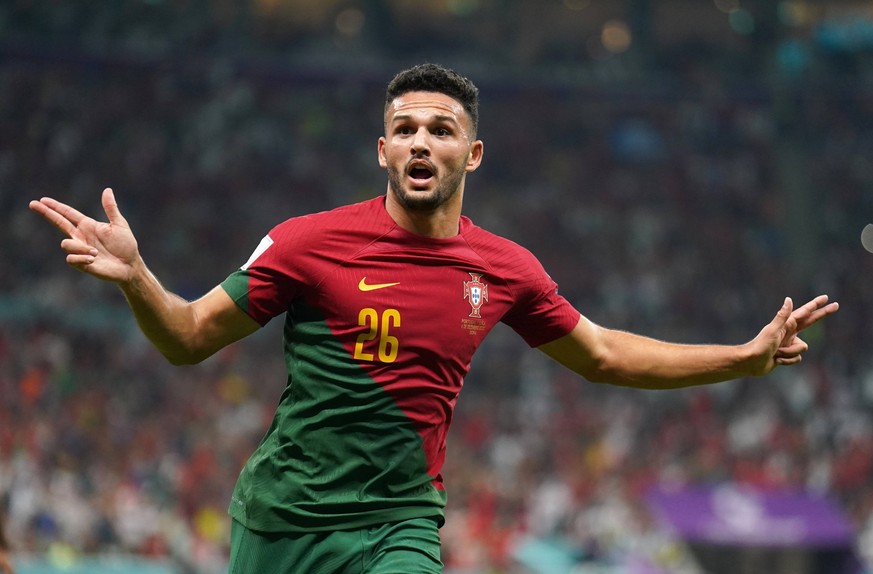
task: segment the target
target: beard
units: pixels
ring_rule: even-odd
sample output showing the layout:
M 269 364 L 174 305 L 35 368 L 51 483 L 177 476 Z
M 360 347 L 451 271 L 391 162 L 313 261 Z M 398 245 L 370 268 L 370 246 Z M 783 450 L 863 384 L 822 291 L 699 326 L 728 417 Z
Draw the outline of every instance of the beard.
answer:
M 406 171 L 401 172 L 396 169 L 389 167 L 388 172 L 389 185 L 397 200 L 407 209 L 411 211 L 428 212 L 434 211 L 452 198 L 458 193 L 466 172 L 464 168 L 457 169 L 450 172 L 438 179 L 437 187 L 431 192 L 409 192 L 404 186 L 403 181 L 406 177 Z M 436 168 L 432 169 L 433 177 L 438 178 Z

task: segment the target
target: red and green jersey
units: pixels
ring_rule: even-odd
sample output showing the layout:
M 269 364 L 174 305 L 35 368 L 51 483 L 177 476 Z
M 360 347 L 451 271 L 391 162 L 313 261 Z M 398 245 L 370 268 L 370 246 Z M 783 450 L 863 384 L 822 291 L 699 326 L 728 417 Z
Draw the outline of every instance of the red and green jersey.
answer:
M 444 240 L 418 236 L 398 227 L 386 212 L 384 196 L 334 210 L 290 219 L 272 229 L 246 264 L 221 284 L 245 312 L 262 325 L 285 312 L 284 345 L 288 379 L 271 427 L 241 473 L 230 504 L 229 514 L 251 529 L 269 531 L 305 531 L 347 529 L 410 518 L 433 517 L 441 523 L 446 499 L 441 472 L 452 413 L 475 350 L 499 320 L 509 325 L 534 347 L 569 333 L 581 315 L 557 293 L 557 287 L 531 253 L 516 244 L 481 229 L 462 216 L 459 235 Z

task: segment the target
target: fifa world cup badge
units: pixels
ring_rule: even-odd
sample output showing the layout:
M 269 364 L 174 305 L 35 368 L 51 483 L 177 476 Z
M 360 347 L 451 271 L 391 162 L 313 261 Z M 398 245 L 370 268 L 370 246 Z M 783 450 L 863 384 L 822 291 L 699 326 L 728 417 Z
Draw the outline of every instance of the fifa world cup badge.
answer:
M 468 317 L 481 318 L 480 311 L 482 306 L 488 299 L 488 286 L 481 281 L 481 274 L 474 273 L 470 272 L 471 280 L 464 282 L 464 299 L 468 300 L 472 309 Z

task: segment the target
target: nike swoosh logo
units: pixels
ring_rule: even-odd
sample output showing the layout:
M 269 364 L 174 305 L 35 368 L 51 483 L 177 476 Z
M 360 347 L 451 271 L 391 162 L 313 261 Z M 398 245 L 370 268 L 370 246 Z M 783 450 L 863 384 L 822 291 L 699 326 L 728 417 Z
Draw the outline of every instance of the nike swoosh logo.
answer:
M 360 280 L 358 286 L 359 290 L 364 292 L 376 290 L 394 286 L 401 284 L 398 282 L 387 283 L 371 284 L 366 283 L 366 276 Z

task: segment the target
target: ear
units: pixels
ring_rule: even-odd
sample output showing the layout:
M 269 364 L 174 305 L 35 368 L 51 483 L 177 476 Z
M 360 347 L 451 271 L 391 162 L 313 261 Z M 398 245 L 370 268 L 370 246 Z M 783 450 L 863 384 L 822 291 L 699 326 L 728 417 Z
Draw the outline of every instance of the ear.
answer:
M 379 137 L 377 147 L 378 159 L 379 165 L 383 168 L 387 168 L 387 161 L 384 150 L 386 141 L 384 137 Z
M 466 165 L 466 171 L 471 172 L 475 171 L 481 163 L 484 151 L 484 143 L 480 140 L 476 140 L 471 146 Z

